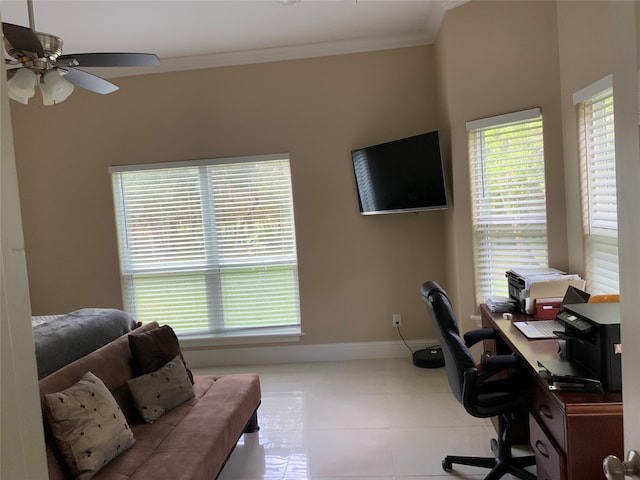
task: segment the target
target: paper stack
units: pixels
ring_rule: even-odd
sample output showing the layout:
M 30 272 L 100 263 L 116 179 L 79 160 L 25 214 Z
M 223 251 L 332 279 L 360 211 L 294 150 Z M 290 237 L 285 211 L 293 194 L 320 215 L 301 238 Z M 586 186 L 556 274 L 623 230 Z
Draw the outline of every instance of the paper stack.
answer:
M 534 313 L 535 300 L 541 298 L 563 298 L 569 285 L 571 285 L 579 289 L 584 290 L 585 286 L 585 281 L 577 274 L 568 274 L 564 272 L 553 268 L 525 269 L 514 268 L 506 272 L 506 276 L 508 280 L 510 298 L 518 301 L 521 310 L 526 313 L 530 314 Z
M 514 311 L 518 309 L 518 302 L 510 297 L 495 296 L 491 296 L 486 299 L 486 304 L 490 311 L 495 312 L 510 312 Z

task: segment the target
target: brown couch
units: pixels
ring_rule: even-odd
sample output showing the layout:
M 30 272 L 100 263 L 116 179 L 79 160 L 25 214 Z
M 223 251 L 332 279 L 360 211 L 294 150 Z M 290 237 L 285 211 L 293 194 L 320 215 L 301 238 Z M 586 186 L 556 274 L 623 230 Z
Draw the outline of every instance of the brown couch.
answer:
M 135 439 L 134 445 L 102 467 L 93 478 L 99 479 L 136 480 L 166 480 L 194 479 L 211 480 L 217 477 L 242 434 L 258 431 L 257 412 L 261 399 L 259 377 L 251 374 L 239 374 L 219 376 L 195 376 L 193 385 L 195 397 L 167 412 L 151 424 L 143 422 L 136 410 L 126 381 L 133 377 L 132 357 L 127 334 L 42 379 L 39 383 L 41 395 L 60 391 L 73 385 L 88 371 L 100 378 L 112 394 L 125 415 Z M 49 430 L 45 419 L 46 443 L 50 480 L 72 478 Z M 157 322 L 144 324 L 131 333 L 138 333 L 158 328 Z

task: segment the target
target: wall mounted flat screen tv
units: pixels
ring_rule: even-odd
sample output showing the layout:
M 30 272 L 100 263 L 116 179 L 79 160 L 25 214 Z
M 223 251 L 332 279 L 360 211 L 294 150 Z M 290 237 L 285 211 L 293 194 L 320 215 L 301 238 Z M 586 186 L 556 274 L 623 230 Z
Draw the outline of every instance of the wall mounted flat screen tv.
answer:
M 447 200 L 444 175 L 440 149 L 438 131 L 427 133 L 351 151 L 361 214 L 367 215 L 425 211 L 426 210 L 447 209 Z

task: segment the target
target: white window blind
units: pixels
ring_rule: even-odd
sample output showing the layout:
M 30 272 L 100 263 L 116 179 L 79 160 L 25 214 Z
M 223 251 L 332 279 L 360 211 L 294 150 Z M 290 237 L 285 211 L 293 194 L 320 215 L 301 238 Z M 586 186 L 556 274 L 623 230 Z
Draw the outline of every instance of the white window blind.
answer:
M 617 231 L 617 207 L 613 92 L 611 86 L 611 78 L 608 77 L 574 94 L 574 101 L 577 105 L 579 129 L 579 141 L 585 256 L 585 276 L 588 291 L 593 294 L 616 293 L 619 289 Z
M 299 333 L 300 327 L 296 247 L 290 172 L 288 155 L 266 156 L 111 168 L 117 225 L 125 309 L 139 321 L 157 321 L 170 324 L 179 334 L 258 335 L 279 332 Z
M 476 293 L 478 303 L 486 301 L 487 297 L 493 295 L 508 296 L 506 271 L 512 268 L 527 268 L 548 267 L 545 182 L 542 118 L 539 108 L 468 122 L 469 145 Z

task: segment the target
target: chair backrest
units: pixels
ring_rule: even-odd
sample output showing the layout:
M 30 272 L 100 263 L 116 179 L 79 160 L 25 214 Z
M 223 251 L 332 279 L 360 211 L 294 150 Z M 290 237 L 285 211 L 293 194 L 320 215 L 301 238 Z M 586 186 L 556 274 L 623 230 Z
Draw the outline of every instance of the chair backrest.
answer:
M 449 384 L 453 394 L 460 403 L 464 403 L 463 398 L 464 375 L 467 370 L 477 367 L 473 357 L 461 337 L 451 304 L 446 293 L 436 282 L 428 281 L 421 286 L 421 295 L 438 336 L 445 361 L 445 366 Z

